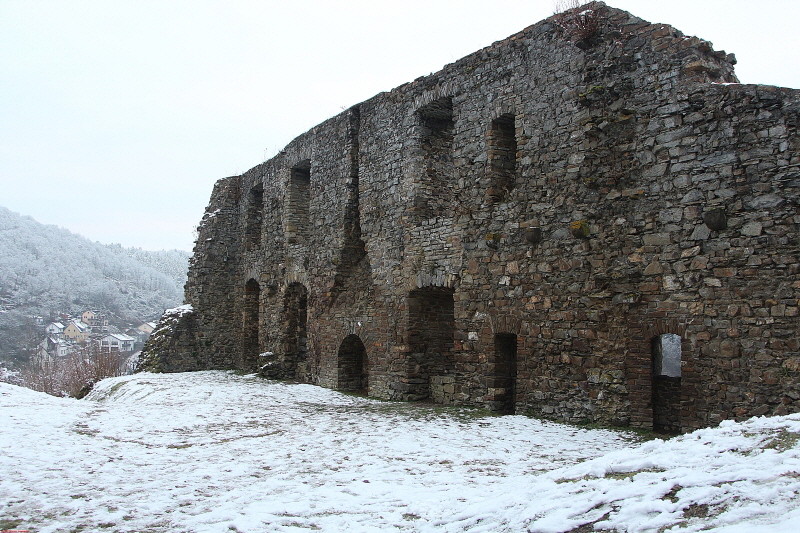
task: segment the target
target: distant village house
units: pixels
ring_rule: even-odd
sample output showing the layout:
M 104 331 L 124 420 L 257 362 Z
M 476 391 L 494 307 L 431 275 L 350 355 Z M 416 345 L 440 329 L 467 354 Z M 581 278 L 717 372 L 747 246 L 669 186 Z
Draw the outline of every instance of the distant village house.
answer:
M 91 334 L 91 328 L 86 324 L 79 320 L 73 320 L 63 329 L 63 336 L 68 339 L 74 342 L 83 343 L 88 341 Z
M 116 333 L 107 335 L 101 338 L 99 342 L 99 345 L 102 351 L 109 351 L 130 352 L 134 350 L 134 345 L 136 338 L 123 334 Z

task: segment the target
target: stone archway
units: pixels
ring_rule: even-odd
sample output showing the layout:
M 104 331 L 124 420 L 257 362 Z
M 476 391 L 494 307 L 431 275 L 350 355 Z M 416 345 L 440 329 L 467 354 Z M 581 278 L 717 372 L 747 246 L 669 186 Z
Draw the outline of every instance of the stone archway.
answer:
M 368 360 L 365 347 L 359 336 L 354 334 L 350 334 L 341 342 L 337 355 L 337 389 L 344 391 L 360 392 L 365 394 L 369 394 L 369 373 Z

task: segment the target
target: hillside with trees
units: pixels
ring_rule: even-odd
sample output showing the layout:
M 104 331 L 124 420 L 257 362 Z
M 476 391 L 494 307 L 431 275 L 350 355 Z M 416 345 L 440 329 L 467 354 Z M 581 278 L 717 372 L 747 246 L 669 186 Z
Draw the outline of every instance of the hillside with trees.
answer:
M 35 316 L 49 321 L 58 313 L 79 313 L 87 309 L 93 309 L 132 322 L 142 322 L 157 319 L 163 310 L 181 304 L 190 253 L 177 250 L 152 252 L 136 248 L 124 248 L 118 244 L 104 245 L 53 225 L 45 225 L 0 206 L 0 360 L 24 360 L 24 348 L 30 338 L 38 337 Z

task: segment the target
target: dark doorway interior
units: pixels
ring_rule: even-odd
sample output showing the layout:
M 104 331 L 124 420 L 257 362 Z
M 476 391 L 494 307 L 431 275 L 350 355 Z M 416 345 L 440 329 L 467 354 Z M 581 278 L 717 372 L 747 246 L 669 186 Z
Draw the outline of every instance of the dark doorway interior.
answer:
M 337 357 L 338 373 L 338 390 L 358 392 L 368 395 L 369 389 L 369 379 L 368 364 L 365 346 L 359 337 L 355 334 L 351 334 L 344 339 L 339 348 Z
M 454 369 L 452 354 L 455 327 L 454 316 L 454 289 L 442 287 L 424 287 L 410 292 L 408 298 L 408 340 L 411 353 L 408 370 L 409 398 L 422 399 L 430 396 L 430 376 L 450 374 Z
M 517 346 L 517 335 L 509 333 L 500 333 L 495 335 L 495 354 L 493 380 L 496 393 L 492 409 L 503 414 L 514 414 L 516 405 Z
M 285 338 L 284 367 L 289 375 L 296 372 L 298 363 L 305 360 L 308 351 L 307 342 L 307 290 L 305 286 L 299 283 L 294 283 L 287 288 L 285 296 Z
M 260 351 L 260 342 L 259 338 L 260 316 L 259 308 L 260 304 L 260 287 L 258 283 L 255 279 L 249 279 L 245 285 L 245 289 L 243 307 L 243 333 L 242 337 L 243 341 L 242 347 L 243 367 L 250 370 L 257 360 Z
M 673 334 L 664 334 L 653 339 L 652 344 L 653 369 L 652 386 L 653 431 L 671 434 L 681 433 L 681 336 Z

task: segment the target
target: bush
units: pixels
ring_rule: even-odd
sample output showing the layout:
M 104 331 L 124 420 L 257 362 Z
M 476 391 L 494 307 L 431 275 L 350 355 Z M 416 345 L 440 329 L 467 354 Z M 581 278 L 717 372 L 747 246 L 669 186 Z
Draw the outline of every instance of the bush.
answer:
M 123 375 L 127 373 L 126 357 L 115 351 L 102 351 L 94 345 L 88 345 L 65 357 L 47 361 L 34 361 L 25 366 L 20 374 L 21 384 L 28 388 L 56 396 L 65 396 L 77 398 L 81 398 L 90 392 L 95 383 L 105 378 Z
M 582 5 L 580 0 L 558 0 L 555 4 L 556 17 L 555 21 L 569 36 L 575 40 L 578 47 L 584 49 L 594 45 L 601 35 L 601 25 L 604 7 L 593 2 Z

